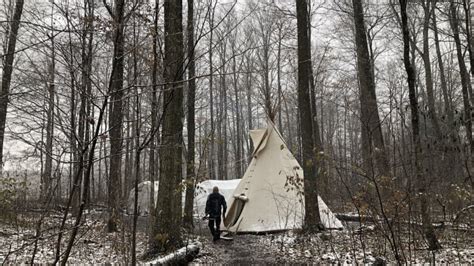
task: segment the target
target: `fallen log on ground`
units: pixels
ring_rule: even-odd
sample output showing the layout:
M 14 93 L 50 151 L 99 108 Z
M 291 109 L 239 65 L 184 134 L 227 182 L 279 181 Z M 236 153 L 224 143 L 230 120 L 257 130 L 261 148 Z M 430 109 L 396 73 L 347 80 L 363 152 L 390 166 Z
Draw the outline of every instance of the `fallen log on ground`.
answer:
M 188 263 L 192 261 L 199 253 L 201 247 L 201 243 L 197 242 L 189 244 L 188 245 L 182 248 L 181 248 L 174 252 L 159 258 L 146 262 L 147 265 L 160 265 L 167 264 L 165 265 L 172 264 L 177 264 L 179 265 Z
M 374 222 L 374 218 L 369 216 L 359 216 L 356 214 L 353 215 L 351 214 L 335 213 L 336 218 L 337 218 L 342 221 L 359 222 L 359 221 L 366 222 Z

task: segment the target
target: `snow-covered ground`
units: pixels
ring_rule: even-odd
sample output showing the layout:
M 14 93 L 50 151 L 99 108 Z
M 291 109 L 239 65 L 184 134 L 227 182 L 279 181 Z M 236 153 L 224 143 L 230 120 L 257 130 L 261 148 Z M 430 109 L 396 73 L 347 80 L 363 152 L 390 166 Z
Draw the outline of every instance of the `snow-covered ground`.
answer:
M 96 213 L 88 215 L 85 222 L 82 224 L 73 249 L 67 263 L 76 264 L 100 264 L 109 263 L 128 264 L 130 261 L 130 256 L 131 238 L 129 233 L 123 230 L 117 233 L 106 233 L 105 215 Z M 35 228 L 36 224 L 34 220 L 30 218 L 23 217 L 20 224 L 16 225 L 6 225 L 0 221 L 0 263 L 5 262 L 9 264 L 30 264 L 35 244 Z M 39 238 L 34 263 L 53 263 L 56 250 L 56 244 L 60 221 L 62 217 L 61 215 L 53 215 L 46 218 L 42 227 L 42 237 Z M 145 250 L 146 237 L 143 231 L 137 233 L 137 249 L 139 252 Z M 62 252 L 64 252 L 65 244 L 69 237 L 70 230 L 74 220 L 70 217 L 67 221 L 67 230 L 63 237 Z M 35 214 L 35 220 L 39 218 L 41 214 Z
M 364 249 L 349 231 L 330 231 L 312 236 L 301 236 L 291 232 L 267 235 L 236 235 L 233 242 L 222 242 L 213 243 L 209 241 L 204 242 L 201 254 L 194 262 L 198 264 L 203 263 L 222 263 L 227 264 L 238 263 L 243 265 L 248 264 L 289 264 L 298 263 L 321 264 L 372 264 L 378 262 L 385 262 L 396 265 L 396 261 L 391 254 L 390 249 L 387 245 L 383 245 L 381 238 L 373 234 L 369 234 L 364 237 Z M 420 264 L 433 263 L 433 259 L 438 263 L 461 264 L 474 264 L 474 255 L 473 236 L 455 242 L 454 237 L 443 241 L 445 247 L 433 254 L 425 249 L 412 250 L 411 255 L 406 253 L 406 260 L 411 264 Z
M 213 243 L 204 221 L 196 221 L 194 233 L 186 237 L 189 242 L 199 243 L 201 251 L 193 263 L 239 264 L 322 263 L 330 263 L 347 264 L 384 262 L 395 263 L 395 259 L 388 243 L 381 234 L 368 225 L 362 230 L 351 230 L 358 227 L 353 225 L 346 225 L 344 230 L 326 231 L 322 233 L 309 236 L 290 231 L 263 235 L 235 235 L 233 241 L 220 241 Z M 130 216 L 123 216 L 125 221 L 120 232 L 111 234 L 106 233 L 106 213 L 93 211 L 87 213 L 68 262 L 72 264 L 103 264 L 108 263 L 129 264 L 131 242 L 130 229 Z M 474 235 L 471 228 L 454 229 L 448 228 L 438 231 L 443 249 L 434 253 L 427 251 L 419 239 L 410 240 L 414 245 L 403 249 L 403 256 L 410 263 L 435 263 L 474 264 Z M 17 264 L 30 263 L 35 243 L 35 221 L 41 217 L 39 212 L 20 217 L 15 223 L 0 220 L 0 263 Z M 47 216 L 42 226 L 42 235 L 38 240 L 35 263 L 51 263 L 54 259 L 59 223 L 62 216 L 58 213 Z M 140 217 L 137 238 L 137 252 L 139 256 L 146 251 L 146 218 Z M 67 223 L 67 228 L 62 247 L 63 252 L 73 221 L 70 217 Z M 404 243 L 409 243 L 405 238 Z

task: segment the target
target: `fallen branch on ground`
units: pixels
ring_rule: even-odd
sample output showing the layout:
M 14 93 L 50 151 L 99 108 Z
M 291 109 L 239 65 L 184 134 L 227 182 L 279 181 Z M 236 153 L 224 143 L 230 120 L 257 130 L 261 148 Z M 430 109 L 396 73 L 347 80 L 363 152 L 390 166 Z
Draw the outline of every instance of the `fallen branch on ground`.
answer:
M 154 260 L 146 262 L 147 265 L 176 264 L 182 264 L 190 262 L 197 256 L 199 252 L 202 245 L 201 243 L 197 242 L 189 244 L 187 246 L 183 247 L 172 253 Z

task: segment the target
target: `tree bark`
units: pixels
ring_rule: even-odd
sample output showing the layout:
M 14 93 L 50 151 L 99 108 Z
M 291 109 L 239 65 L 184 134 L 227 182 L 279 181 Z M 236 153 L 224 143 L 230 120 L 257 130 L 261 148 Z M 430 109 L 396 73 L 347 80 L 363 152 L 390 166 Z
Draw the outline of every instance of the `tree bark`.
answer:
M 149 226 L 148 239 L 149 246 L 151 246 L 153 242 L 153 231 L 152 227 L 154 224 L 155 197 L 155 182 L 157 182 L 157 178 L 158 169 L 155 157 L 157 153 L 157 145 L 159 136 L 158 131 L 159 131 L 158 118 L 158 98 L 157 94 L 158 90 L 157 80 L 158 76 L 158 62 L 159 58 L 158 51 L 158 31 L 159 9 L 159 0 L 155 0 L 154 12 L 152 49 L 153 57 L 151 80 L 152 84 L 151 123 L 151 131 L 157 136 L 150 139 L 149 173 L 151 185 L 149 199 L 149 213 L 148 222 Z
M 209 154 L 208 158 L 209 176 L 210 179 L 216 179 L 214 163 L 214 156 L 215 156 L 214 152 L 215 148 L 214 149 L 215 143 L 214 144 L 215 137 L 214 114 L 214 102 L 213 79 L 213 38 L 214 16 L 215 11 L 213 7 L 212 0 L 209 8 L 213 8 L 210 12 L 209 21 L 210 32 L 209 49 L 209 90 L 210 98 L 209 96 L 210 116 L 210 125 Z
M 6 36 L 8 36 L 7 46 L 6 51 L 6 55 L 4 55 L 4 60 L 2 78 L 0 92 L 0 177 L 3 169 L 3 150 L 5 135 L 5 131 L 7 111 L 9 99 L 11 79 L 13 70 L 13 65 L 15 53 L 18 31 L 20 25 L 20 21 L 23 9 L 24 0 L 16 0 L 15 8 L 13 16 L 8 30 Z
M 231 42 L 232 54 L 233 81 L 235 112 L 235 136 L 236 140 L 235 151 L 235 177 L 238 178 L 242 177 L 242 165 L 243 151 L 242 153 L 243 147 L 242 135 L 241 116 L 241 106 L 239 94 L 238 81 L 237 65 L 236 58 L 237 50 L 236 52 L 235 42 Z
M 110 88 L 111 98 L 109 113 L 110 150 L 109 178 L 108 187 L 108 196 L 109 218 L 107 226 L 108 232 L 114 232 L 118 230 L 117 226 L 118 212 L 118 202 L 120 198 L 121 185 L 122 145 L 123 107 L 122 108 L 124 94 L 123 87 L 124 59 L 124 14 L 125 4 L 124 0 L 115 0 L 115 5 L 113 15 L 112 13 L 114 28 L 114 47 Z
M 357 60 L 357 71 L 359 83 L 359 97 L 361 112 L 360 118 L 361 122 L 362 140 L 362 151 L 364 162 L 364 169 L 369 176 L 373 177 L 377 174 L 374 170 L 374 166 L 378 170 L 378 174 L 387 176 L 390 174 L 388 160 L 386 154 L 376 97 L 376 90 L 374 80 L 372 62 L 369 52 L 367 41 L 364 17 L 364 12 L 361 0 L 352 0 L 353 4 L 355 31 L 355 36 Z
M 440 128 L 438 116 L 436 112 L 435 104 L 434 91 L 434 85 L 433 81 L 431 63 L 430 54 L 429 35 L 429 31 L 431 14 L 434 13 L 434 7 L 431 0 L 427 0 L 422 3 L 424 11 L 423 34 L 423 48 L 422 59 L 424 64 L 425 74 L 425 81 L 427 96 L 429 112 L 435 133 L 436 138 L 441 141 L 442 137 L 442 133 Z
M 472 23 L 471 8 L 471 4 L 470 0 L 462 0 L 462 2 L 465 14 L 465 27 L 466 31 L 467 51 L 468 49 L 470 63 L 471 71 L 472 78 L 474 79 L 474 43 L 473 28 Z
M 278 98 L 277 102 L 278 118 L 278 128 L 281 134 L 283 134 L 282 115 L 282 97 L 283 99 L 281 80 L 281 62 L 282 40 L 283 38 L 282 33 L 283 23 L 279 22 L 278 26 L 277 57 L 277 90 Z
M 440 84 L 442 92 L 444 104 L 445 113 L 447 114 L 448 120 L 449 129 L 452 130 L 454 120 L 454 116 L 452 107 L 450 99 L 448 93 L 448 88 L 447 84 L 446 77 L 442 55 L 440 47 L 440 43 L 438 33 L 437 21 L 436 10 L 436 0 L 433 4 L 432 22 L 433 26 L 433 30 L 437 60 L 439 70 Z
M 464 59 L 463 51 L 462 49 L 459 31 L 459 26 L 457 9 L 454 0 L 451 0 L 450 5 L 450 22 L 453 33 L 457 55 L 460 73 L 461 79 L 462 91 L 464 107 L 464 120 L 466 131 L 467 138 L 470 146 L 470 151 L 472 155 L 474 152 L 474 143 L 472 135 L 472 113 L 471 100 L 473 96 L 469 76 Z
M 304 174 L 304 188 L 305 208 L 304 229 L 308 232 L 317 232 L 322 227 L 321 223 L 318 202 L 318 165 L 316 165 L 316 160 L 315 147 L 313 139 L 313 127 L 310 100 L 311 60 L 311 55 L 308 22 L 308 5 L 306 0 L 296 0 L 297 20 L 298 46 L 298 106 L 301 125 L 302 153 L 302 163 Z
M 55 101 L 54 97 L 55 93 L 55 85 L 56 57 L 55 42 L 54 35 L 51 35 L 51 60 L 49 68 L 49 78 L 47 84 L 48 97 L 47 104 L 48 102 L 46 129 L 46 138 L 45 153 L 46 155 L 44 169 L 42 179 L 42 184 L 41 195 L 43 200 L 46 200 L 50 196 L 52 185 L 52 178 L 53 156 L 53 146 L 54 124 L 54 117 Z M 53 14 L 54 8 L 52 8 L 51 19 L 53 19 Z
M 86 162 L 86 158 L 88 157 L 87 152 L 83 153 L 81 152 L 88 143 L 89 137 L 89 126 L 88 119 L 90 115 L 90 106 L 89 101 L 92 88 L 90 77 L 92 69 L 92 53 L 93 45 L 92 43 L 93 33 L 92 29 L 93 25 L 93 7 L 90 0 L 84 0 L 84 18 L 83 32 L 81 37 L 82 45 L 82 50 L 81 55 L 82 59 L 81 64 L 81 84 L 79 93 L 80 93 L 79 121 L 78 130 L 79 150 L 76 156 L 83 156 L 83 162 Z M 72 213 L 75 217 L 78 213 L 81 202 L 81 192 L 80 194 L 82 184 L 83 176 L 79 177 L 78 192 L 74 196 Z M 76 167 L 86 167 L 84 166 L 78 166 L 76 163 Z
M 218 144 L 218 174 L 217 178 L 221 180 L 227 180 L 227 96 L 226 63 L 226 57 L 227 45 L 224 40 L 221 44 L 221 53 L 220 57 L 221 61 L 220 70 L 221 68 L 220 81 L 220 91 L 219 112 L 218 131 L 219 135 Z
M 160 160 L 160 183 L 156 209 L 155 214 L 156 220 L 153 234 L 154 242 L 151 248 L 154 251 L 166 251 L 180 246 L 182 241 L 181 236 L 181 220 L 182 211 L 180 182 L 182 181 L 182 162 L 183 124 L 182 120 L 183 116 L 183 68 L 184 52 L 183 37 L 182 14 L 182 2 L 173 0 L 165 0 L 164 5 L 165 27 L 165 37 L 164 78 L 166 83 L 165 87 L 164 96 L 162 138 L 162 150 Z
M 187 111 L 187 124 L 188 136 L 187 159 L 186 193 L 185 198 L 185 206 L 183 223 L 186 228 L 193 228 L 193 211 L 194 189 L 196 180 L 195 171 L 195 100 L 196 94 L 195 71 L 195 61 L 194 52 L 195 48 L 194 37 L 194 0 L 188 0 L 187 3 L 188 7 L 187 16 L 187 46 L 188 68 L 188 78 Z
M 251 58 L 250 56 L 246 56 L 246 62 L 247 66 L 246 66 L 249 71 L 249 72 L 246 73 L 246 86 L 247 96 L 246 94 L 247 100 L 247 117 L 248 129 L 249 131 L 253 129 L 252 116 L 252 84 L 253 86 L 252 79 L 252 73 L 251 75 L 252 65 Z M 250 163 L 253 151 L 253 144 L 249 137 L 247 137 L 248 141 L 247 140 L 248 146 L 247 153 L 248 163 Z
M 441 248 L 431 222 L 429 210 L 429 200 L 426 189 L 427 185 L 426 179 L 423 173 L 421 159 L 422 147 L 419 126 L 418 103 L 415 85 L 416 80 L 415 73 L 410 58 L 410 49 L 409 32 L 407 10 L 407 0 L 399 0 L 401 8 L 401 22 L 403 37 L 403 42 L 404 52 L 403 57 L 407 78 L 409 93 L 409 97 L 411 114 L 412 134 L 415 150 L 414 154 L 415 164 L 415 170 L 418 187 L 417 191 L 420 198 L 423 231 L 427 241 L 430 250 L 435 250 Z

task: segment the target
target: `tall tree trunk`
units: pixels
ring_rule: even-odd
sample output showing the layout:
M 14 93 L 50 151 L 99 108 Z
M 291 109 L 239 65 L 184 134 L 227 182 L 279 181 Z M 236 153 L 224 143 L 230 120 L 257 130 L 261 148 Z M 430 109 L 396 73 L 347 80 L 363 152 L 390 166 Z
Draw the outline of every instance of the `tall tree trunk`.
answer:
M 69 42 L 68 46 L 69 50 L 69 58 L 68 58 L 70 82 L 70 88 L 71 92 L 70 97 L 70 115 L 69 124 L 70 128 L 69 132 L 70 150 L 70 161 L 69 178 L 68 197 L 72 188 L 74 176 L 78 170 L 78 156 L 80 153 L 77 146 L 77 136 L 76 131 L 77 127 L 76 116 L 76 96 L 77 94 L 76 79 L 74 67 L 75 58 L 73 48 L 73 39 L 69 24 L 68 25 L 68 32 Z M 74 211 L 76 210 L 75 206 L 79 206 L 76 203 L 76 199 L 73 199 L 73 213 L 77 213 Z M 73 197 L 77 197 L 79 195 L 73 195 Z
M 305 209 L 304 227 L 307 232 L 317 232 L 321 227 L 321 223 L 318 202 L 318 166 L 316 163 L 315 145 L 313 139 L 313 127 L 310 100 L 311 63 L 311 55 L 308 22 L 308 5 L 306 0 L 296 0 L 297 20 L 298 46 L 298 106 L 301 125 L 302 153 L 302 162 L 304 174 L 304 187 Z
M 138 194 L 139 184 L 141 177 L 140 164 L 141 154 L 145 147 L 141 145 L 140 140 L 141 123 L 140 119 L 141 101 L 140 96 L 141 94 L 139 88 L 136 86 L 139 81 L 138 74 L 138 70 L 137 49 L 134 49 L 132 57 L 133 59 L 133 80 L 131 84 L 135 85 L 134 86 L 135 100 L 135 117 L 134 115 L 135 124 L 134 122 L 135 128 L 134 132 L 135 138 L 135 158 L 134 165 L 129 166 L 135 168 L 135 179 L 133 180 L 134 198 L 133 218 L 132 229 L 132 237 L 131 260 L 131 265 L 136 265 L 136 235 L 137 231 L 138 211 Z M 137 30 L 136 19 L 134 16 L 133 21 L 133 47 L 138 47 L 138 35 Z M 132 97 L 129 97 L 129 101 L 132 101 Z M 127 193 L 125 193 L 125 199 L 127 199 Z M 154 139 L 152 134 L 150 140 Z M 126 186 L 127 192 L 129 188 Z M 151 184 L 152 186 L 155 184 Z
M 435 133 L 436 138 L 441 141 L 442 135 L 436 110 L 435 106 L 434 87 L 431 64 L 430 54 L 429 35 L 429 31 L 431 14 L 434 13 L 434 7 L 431 0 L 427 0 L 422 3 L 424 11 L 423 36 L 423 48 L 422 59 L 424 64 L 425 74 L 425 81 L 427 96 L 429 112 Z
M 282 29 L 283 25 L 284 24 L 280 23 L 278 29 L 278 33 L 277 64 L 277 88 L 278 98 L 277 102 L 278 114 L 278 128 L 281 134 L 283 134 L 282 115 L 282 101 L 283 95 L 282 95 L 281 74 L 281 62 L 282 40 L 283 38 L 282 33 Z
M 182 17 L 182 4 L 181 0 L 165 0 L 164 5 L 165 27 L 165 37 L 164 78 L 166 83 L 164 94 L 164 103 L 162 137 L 162 147 L 160 161 L 160 183 L 156 209 L 155 213 L 156 219 L 153 235 L 155 241 L 151 248 L 155 251 L 162 251 L 177 247 L 181 245 L 181 217 L 182 213 L 181 198 L 182 193 L 179 187 L 182 177 L 182 166 L 183 160 L 182 156 L 183 130 L 183 69 L 184 51 Z
M 226 42 L 224 42 L 220 45 L 222 45 L 221 57 L 221 61 L 220 90 L 219 113 L 218 130 L 219 134 L 218 149 L 218 179 L 223 180 L 227 180 L 227 105 L 227 101 L 226 66 Z
M 54 123 L 54 111 L 55 101 L 54 97 L 55 93 L 55 83 L 56 59 L 55 40 L 54 35 L 51 35 L 51 59 L 49 71 L 49 78 L 47 83 L 48 91 L 48 101 L 47 99 L 48 106 L 47 113 L 46 132 L 46 136 L 45 155 L 46 153 L 45 164 L 42 179 L 43 180 L 41 194 L 44 200 L 53 195 L 49 194 L 52 193 L 52 181 L 53 147 Z M 51 25 L 53 20 L 54 1 L 51 10 Z
M 194 37 L 194 0 L 187 0 L 188 9 L 187 12 L 187 43 L 188 71 L 188 78 L 187 111 L 188 148 L 187 157 L 187 169 L 186 184 L 185 207 L 183 222 L 185 227 L 189 228 L 193 228 L 193 211 L 194 189 L 196 180 L 195 171 L 195 100 L 196 94 L 195 71 L 195 61 L 194 52 L 195 48 Z
M 374 171 L 374 166 L 378 169 L 378 174 L 388 176 L 389 174 L 389 166 L 386 154 L 381 127 L 381 122 L 379 116 L 376 97 L 376 90 L 374 80 L 372 62 L 369 52 L 367 41 L 365 26 L 363 6 L 361 0 L 352 0 L 353 4 L 355 31 L 355 36 L 357 60 L 357 71 L 359 83 L 359 97 L 361 112 L 360 118 L 361 122 L 362 140 L 362 153 L 364 161 L 364 169 L 371 178 L 377 174 Z M 373 163 L 375 160 L 375 166 Z
M 209 176 L 210 179 L 216 179 L 214 163 L 214 159 L 215 153 L 214 155 L 215 146 L 214 139 L 215 141 L 214 110 L 214 102 L 213 79 L 213 42 L 214 14 L 215 10 L 212 1 L 208 8 L 212 8 L 211 13 L 209 17 L 210 37 L 209 44 L 209 92 L 210 96 L 209 100 L 210 112 L 210 125 L 209 154 L 208 158 Z
M 287 124 L 288 134 L 288 140 L 289 148 L 294 154 L 294 149 L 292 129 L 292 124 L 290 120 L 290 112 L 288 106 L 288 99 L 286 99 L 284 100 L 285 110 L 286 120 Z
M 149 208 L 148 227 L 149 229 L 148 236 L 149 234 L 148 243 L 150 247 L 152 245 L 153 241 L 152 227 L 154 223 L 155 197 L 155 182 L 159 182 L 156 180 L 158 169 L 155 157 L 157 153 L 158 132 L 159 128 L 158 121 L 158 98 L 157 94 L 158 90 L 157 80 L 158 76 L 158 44 L 157 46 L 158 38 L 158 31 L 159 9 L 159 0 L 156 0 L 154 10 L 153 33 L 152 47 L 153 59 L 151 78 L 152 85 L 151 128 L 152 134 L 157 135 L 150 140 L 149 173 L 151 185 L 149 199 Z
M 432 22 L 433 26 L 433 30 L 437 60 L 439 71 L 440 83 L 443 97 L 445 113 L 447 114 L 448 120 L 449 130 L 453 130 L 454 115 L 450 99 L 448 95 L 448 88 L 447 84 L 446 77 L 442 55 L 440 47 L 440 43 L 438 33 L 437 21 L 436 12 L 436 0 L 433 4 Z
M 458 61 L 461 79 L 462 91 L 464 107 L 464 120 L 466 131 L 467 138 L 470 145 L 470 150 L 471 154 L 474 154 L 474 143 L 472 135 L 472 113 L 471 100 L 473 96 L 468 72 L 465 64 L 463 51 L 462 49 L 459 31 L 459 26 L 457 9 L 454 0 L 451 0 L 450 5 L 450 22 L 453 33 L 453 36 L 455 43 Z
M 401 22 L 403 37 L 404 54 L 403 55 L 404 63 L 407 74 L 407 79 L 409 91 L 409 97 L 411 114 L 412 134 L 415 150 L 414 154 L 415 160 L 415 170 L 418 187 L 417 191 L 420 198 L 423 231 L 427 241 L 430 250 L 435 250 L 441 247 L 435 234 L 431 221 L 429 210 L 429 196 L 426 191 L 427 183 L 423 172 L 421 160 L 422 147 L 419 129 L 418 100 L 415 85 L 416 79 L 414 70 L 410 58 L 410 42 L 407 12 L 407 0 L 399 0 L 401 8 Z
M 90 107 L 89 102 L 92 84 L 91 83 L 90 77 L 92 66 L 92 58 L 91 60 L 92 52 L 92 25 L 93 7 L 89 0 L 84 0 L 84 17 L 85 17 L 81 39 L 82 45 L 82 50 L 81 55 L 82 59 L 81 64 L 81 76 L 80 97 L 79 120 L 78 131 L 79 149 L 76 156 L 83 156 L 82 162 L 86 162 L 88 156 L 86 152 L 82 152 L 88 144 L 89 136 L 89 127 L 88 118 L 90 114 Z M 73 206 L 72 213 L 75 217 L 78 213 L 79 209 L 82 200 L 80 191 L 81 191 L 83 176 L 79 176 L 77 192 L 73 196 Z M 76 164 L 76 172 L 78 168 L 85 167 Z M 83 175 L 86 173 L 82 170 Z
M 13 65 L 15 53 L 18 31 L 24 3 L 24 0 L 16 0 L 15 8 L 13 16 L 10 25 L 9 29 L 6 34 L 8 37 L 6 52 L 4 59 L 2 78 L 0 92 L 0 177 L 3 167 L 3 150 L 5 135 L 5 131 L 7 111 L 9 99 L 11 79 L 13 70 Z
M 466 34 L 467 48 L 469 55 L 469 56 L 471 71 L 472 78 L 474 79 L 474 40 L 473 31 L 471 9 L 472 9 L 471 5 L 471 0 L 462 0 L 465 16 L 465 24 Z
M 122 155 L 122 142 L 123 110 L 122 106 L 124 93 L 123 88 L 124 58 L 124 14 L 125 4 L 124 0 L 115 0 L 114 12 L 110 15 L 113 17 L 114 31 L 114 48 L 110 88 L 111 98 L 109 113 L 110 150 L 109 178 L 108 187 L 108 196 L 109 218 L 107 226 L 108 232 L 113 232 L 117 231 L 118 207 L 118 203 L 120 198 L 121 184 L 120 186 L 121 177 Z
M 251 72 L 246 73 L 246 74 L 247 104 L 247 116 L 248 130 L 252 130 L 253 129 L 252 116 L 252 84 L 253 86 L 252 80 L 252 76 Z M 248 162 L 249 164 L 252 156 L 251 155 L 253 151 L 253 145 L 252 141 L 248 138 L 248 144 L 247 154 Z M 246 58 L 247 67 L 248 71 L 251 71 L 252 69 L 251 59 L 249 55 Z
M 257 57 L 259 58 L 262 75 L 262 89 L 264 101 L 263 106 L 264 104 L 265 113 L 269 119 L 273 122 L 276 114 L 273 109 L 271 95 L 270 72 L 270 48 L 271 42 L 270 38 L 271 32 L 268 33 L 269 29 L 265 23 L 269 22 L 260 22 L 260 29 L 262 36 L 262 56 Z
M 86 105 L 86 120 L 85 137 L 84 141 L 88 146 L 91 139 L 91 135 L 93 128 L 91 129 L 94 119 L 93 109 L 91 101 L 92 97 L 92 80 L 91 78 L 92 70 L 93 40 L 94 26 L 93 22 L 95 5 L 93 1 L 89 0 L 85 0 L 87 9 L 87 25 L 86 23 L 87 44 L 83 44 L 87 46 L 85 65 L 85 73 L 84 71 L 85 79 L 82 81 L 85 83 Z M 94 167 L 92 164 L 91 169 L 91 176 L 93 182 L 94 180 Z M 90 183 L 93 187 L 94 182 Z M 89 156 L 87 152 L 86 154 L 87 158 Z
M 242 136 L 241 115 L 240 96 L 239 98 L 238 78 L 236 56 L 236 49 L 234 41 L 231 45 L 232 49 L 232 59 L 233 81 L 234 97 L 235 111 L 236 115 L 235 116 L 235 128 L 236 134 L 235 132 L 236 143 L 235 148 L 236 146 L 235 157 L 235 177 L 238 178 L 242 177 L 242 161 L 243 156 L 242 151 L 243 147 Z
M 225 67 L 223 66 L 224 73 L 223 80 L 223 85 L 222 89 L 223 97 L 223 104 L 222 102 L 223 110 L 223 118 L 221 123 L 223 124 L 222 133 L 222 179 L 227 181 L 228 177 L 228 138 L 227 134 L 228 128 L 228 121 L 227 116 L 228 118 L 227 97 L 227 89 Z

